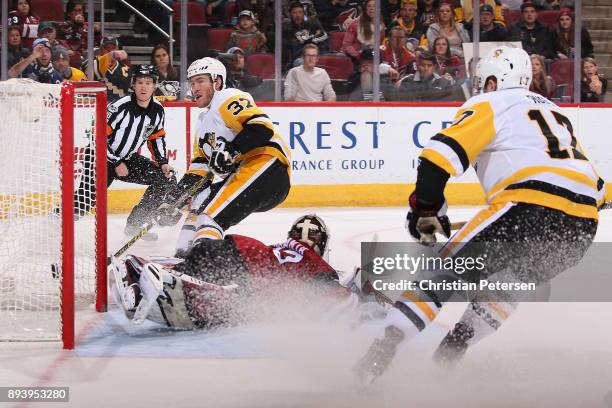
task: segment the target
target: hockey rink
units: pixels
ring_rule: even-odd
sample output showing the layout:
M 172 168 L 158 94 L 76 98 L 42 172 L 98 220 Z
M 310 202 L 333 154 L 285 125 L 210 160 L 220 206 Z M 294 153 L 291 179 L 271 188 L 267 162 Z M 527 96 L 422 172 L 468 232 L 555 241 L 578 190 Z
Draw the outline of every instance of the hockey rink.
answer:
M 355 383 L 350 368 L 363 354 L 380 328 L 373 324 L 353 328 L 348 321 L 322 320 L 313 314 L 309 304 L 290 301 L 277 303 L 277 308 L 250 325 L 200 332 L 171 332 L 151 323 L 137 326 L 130 324 L 114 304 L 106 315 L 87 311 L 78 314 L 77 345 L 75 351 L 62 351 L 60 343 L 0 343 L 0 386 L 70 386 L 70 403 L 52 406 L 97 407 L 368 407 L 612 407 L 612 303 L 524 303 L 500 330 L 470 350 L 462 364 L 451 370 L 437 366 L 431 360 L 432 351 L 466 307 L 461 303 L 447 304 L 436 321 L 414 340 L 401 346 L 390 370 L 375 384 L 366 388 Z M 405 208 L 334 208 L 315 211 L 325 220 L 331 235 L 330 263 L 339 270 L 350 271 L 360 262 L 360 242 L 375 239 L 382 242 L 410 240 L 404 228 Z M 276 209 L 267 213 L 253 215 L 228 232 L 249 235 L 269 244 L 283 241 L 292 221 L 313 209 Z M 157 242 L 139 242 L 128 252 L 139 255 L 173 255 L 178 227 L 154 230 L 161 235 Z M 110 215 L 109 220 L 109 252 L 118 249 L 126 240 L 123 231 L 126 217 Z M 604 242 L 612 241 L 612 210 L 602 211 L 597 240 Z M 477 207 L 454 207 L 448 212 L 452 221 L 466 220 L 476 211 Z M 37 405 L 33 403 L 13 405 L 21 407 Z

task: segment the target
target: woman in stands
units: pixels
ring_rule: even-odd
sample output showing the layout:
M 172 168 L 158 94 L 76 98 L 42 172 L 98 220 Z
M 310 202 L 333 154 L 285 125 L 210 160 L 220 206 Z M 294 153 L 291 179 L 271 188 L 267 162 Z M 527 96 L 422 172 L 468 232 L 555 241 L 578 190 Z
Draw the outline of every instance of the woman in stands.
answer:
M 532 81 L 529 90 L 539 94 L 547 98 L 550 98 L 555 88 L 554 80 L 549 76 L 547 74 L 543 56 L 537 54 L 533 54 L 530 56 L 532 65 Z
M 583 60 L 582 66 L 583 78 L 581 82 L 581 102 L 604 102 L 605 96 L 607 89 L 607 79 L 599 75 L 597 71 L 597 62 L 592 58 L 588 57 Z
M 9 68 L 26 58 L 31 54 L 31 50 L 27 48 L 23 47 L 22 42 L 21 31 L 18 26 L 10 26 L 8 30 L 8 52 L 7 65 Z
M 38 24 L 40 23 L 40 19 L 37 15 L 33 13 L 30 2 L 29 0 L 13 0 L 9 17 L 8 26 L 18 26 L 20 30 L 22 38 L 22 44 L 24 47 L 31 48 L 33 41 L 37 38 Z
M 436 60 L 437 71 L 439 75 L 445 77 L 453 83 L 459 70 L 457 67 L 461 64 L 460 59 L 454 55 L 451 54 L 449 42 L 446 37 L 439 37 L 434 40 L 432 47 L 432 52 Z
M 439 6 L 439 0 L 417 0 L 417 16 L 416 18 L 417 24 L 421 25 L 425 30 L 432 24 L 436 21 L 436 11 Z
M 169 52 L 169 48 L 164 44 L 158 44 L 153 49 L 151 53 L 151 65 L 156 67 L 159 77 L 157 88 L 154 95 L 156 99 L 160 101 L 169 100 L 176 100 L 179 92 L 179 74 L 172 65 L 171 57 Z
M 429 26 L 426 36 L 429 44 L 432 51 L 433 44 L 436 38 L 440 37 L 444 37 L 448 39 L 450 46 L 451 54 L 461 58 L 463 57 L 462 43 L 471 41 L 470 36 L 468 32 L 461 23 L 455 22 L 453 10 L 450 3 L 442 3 L 436 13 L 437 21 Z
M 574 21 L 572 13 L 569 8 L 562 9 L 558 18 L 558 24 L 554 27 L 553 31 L 555 38 L 556 54 L 561 59 L 574 58 L 575 49 L 574 32 Z M 594 48 L 593 47 L 588 30 L 583 26 L 581 30 L 581 52 L 582 58 L 589 57 L 593 57 Z
M 352 22 L 349 26 L 342 44 L 341 51 L 348 55 L 356 61 L 359 61 L 362 51 L 367 50 L 371 50 L 375 47 L 374 40 L 374 35 L 375 29 L 374 25 L 375 7 L 375 0 L 367 0 L 365 8 L 365 12 Z M 385 29 L 384 24 L 381 20 L 380 33 L 380 40 L 382 45 L 385 35 Z

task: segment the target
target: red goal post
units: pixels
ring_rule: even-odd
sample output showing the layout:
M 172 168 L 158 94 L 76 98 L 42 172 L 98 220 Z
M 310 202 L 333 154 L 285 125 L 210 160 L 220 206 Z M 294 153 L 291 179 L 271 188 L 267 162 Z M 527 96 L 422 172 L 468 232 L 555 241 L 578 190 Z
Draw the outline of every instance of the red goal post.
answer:
M 62 341 L 65 349 L 74 349 L 76 327 L 94 313 L 106 311 L 107 299 L 106 266 L 107 262 L 106 149 L 106 87 L 101 82 L 66 82 L 60 85 L 40 84 L 23 78 L 0 82 L 0 114 L 4 123 L 0 130 L 0 144 L 6 157 L 0 164 L 0 172 L 6 176 L 0 179 L 0 322 L 0 341 Z

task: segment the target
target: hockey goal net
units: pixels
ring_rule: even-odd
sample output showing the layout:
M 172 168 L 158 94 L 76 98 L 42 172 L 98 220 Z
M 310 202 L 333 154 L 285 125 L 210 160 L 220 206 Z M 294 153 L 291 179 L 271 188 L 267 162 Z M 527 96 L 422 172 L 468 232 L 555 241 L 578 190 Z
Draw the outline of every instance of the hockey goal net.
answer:
M 0 83 L 0 143 L 2 154 L 0 164 L 0 283 L 0 341 L 29 341 L 62 340 L 65 348 L 73 348 L 75 339 L 75 310 L 91 310 L 104 311 L 106 307 L 106 152 L 105 128 L 106 88 L 99 83 L 87 82 L 52 85 L 16 79 Z

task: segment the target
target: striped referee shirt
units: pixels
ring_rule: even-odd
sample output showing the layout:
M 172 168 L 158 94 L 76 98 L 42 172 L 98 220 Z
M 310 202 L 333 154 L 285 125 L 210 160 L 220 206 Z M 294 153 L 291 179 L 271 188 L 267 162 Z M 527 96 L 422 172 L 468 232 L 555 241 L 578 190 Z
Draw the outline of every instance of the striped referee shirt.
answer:
M 164 109 L 160 103 L 153 98 L 146 109 L 138 106 L 135 96 L 131 94 L 120 99 L 113 103 L 108 105 L 107 112 L 107 148 L 108 162 L 115 165 L 135 154 L 146 141 L 152 159 L 161 165 L 168 164 L 165 138 L 164 121 L 165 117 Z

